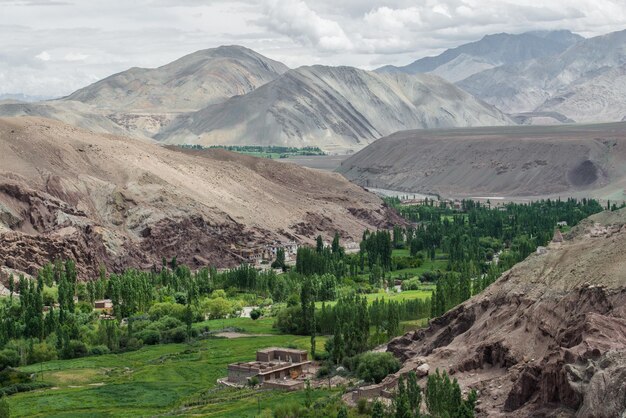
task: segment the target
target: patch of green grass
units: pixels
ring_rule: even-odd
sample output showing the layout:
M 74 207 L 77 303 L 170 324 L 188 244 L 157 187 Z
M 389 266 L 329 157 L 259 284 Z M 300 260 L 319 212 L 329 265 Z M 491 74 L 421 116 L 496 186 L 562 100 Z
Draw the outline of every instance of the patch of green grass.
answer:
M 418 290 L 404 291 L 399 293 L 393 292 L 385 292 L 383 291 L 364 295 L 370 304 L 377 299 L 381 299 L 398 301 L 416 299 L 426 299 L 431 297 L 433 288 L 432 285 L 426 285 L 424 289 Z M 336 301 L 327 301 L 329 302 L 324 302 L 326 306 L 332 306 L 336 304 Z M 323 302 L 316 302 L 316 308 L 321 308 Z
M 261 318 L 253 321 L 251 318 L 231 318 L 210 320 L 194 324 L 194 328 L 201 328 L 208 326 L 211 331 L 234 327 L 241 329 L 243 333 L 258 334 L 279 334 L 278 330 L 271 328 L 275 318 L 267 317 L 269 318 Z
M 149 346 L 133 352 L 67 360 L 59 360 L 23 367 L 23 371 L 37 374 L 37 380 L 41 379 L 40 373 L 43 369 L 43 381 L 51 383 L 55 388 L 17 394 L 8 398 L 13 417 L 54 417 L 93 416 L 102 417 L 151 416 L 176 410 L 188 400 L 217 385 L 216 380 L 227 375 L 226 367 L 229 363 L 254 360 L 256 350 L 267 347 L 294 345 L 303 349 L 310 349 L 310 340 L 308 336 L 276 335 L 275 336 L 228 339 L 217 338 L 200 341 L 192 344 L 173 344 Z M 256 398 L 245 402 L 229 401 L 224 405 L 213 405 L 210 411 L 233 410 L 229 414 L 212 416 L 245 416 L 256 407 Z M 325 337 L 317 337 L 317 350 L 323 350 Z

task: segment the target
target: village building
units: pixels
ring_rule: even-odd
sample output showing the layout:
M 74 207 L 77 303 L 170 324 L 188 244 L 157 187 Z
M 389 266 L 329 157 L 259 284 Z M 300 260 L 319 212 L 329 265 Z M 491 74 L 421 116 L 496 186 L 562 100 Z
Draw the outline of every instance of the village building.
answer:
M 255 361 L 247 362 L 233 363 L 228 366 L 228 376 L 226 383 L 241 385 L 247 384 L 249 380 L 255 377 L 258 379 L 259 383 L 266 387 L 279 388 L 291 390 L 303 389 L 304 385 L 304 376 L 308 372 L 311 361 L 308 360 L 308 352 L 305 350 L 273 347 L 257 351 Z
M 101 299 L 103 300 L 98 300 L 94 302 L 94 309 L 103 311 L 104 313 L 111 314 L 113 311 L 113 303 L 111 299 Z

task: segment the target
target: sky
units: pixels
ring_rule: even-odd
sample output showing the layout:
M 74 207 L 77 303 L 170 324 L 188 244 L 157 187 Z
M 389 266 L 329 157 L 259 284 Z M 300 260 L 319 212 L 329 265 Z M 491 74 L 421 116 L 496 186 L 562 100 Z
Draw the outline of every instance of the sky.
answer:
M 483 35 L 503 32 L 518 33 L 530 30 L 567 29 L 586 37 L 596 36 L 626 28 L 626 0 L 364 0 L 12 0 L 0 0 L 0 95 L 13 94 L 42 97 L 58 97 L 110 75 L 132 67 L 156 67 L 198 50 L 224 45 L 243 45 L 292 67 L 315 64 L 348 65 L 372 70 L 385 64 L 404 65 L 422 57 L 437 54 L 448 48 L 480 39 Z

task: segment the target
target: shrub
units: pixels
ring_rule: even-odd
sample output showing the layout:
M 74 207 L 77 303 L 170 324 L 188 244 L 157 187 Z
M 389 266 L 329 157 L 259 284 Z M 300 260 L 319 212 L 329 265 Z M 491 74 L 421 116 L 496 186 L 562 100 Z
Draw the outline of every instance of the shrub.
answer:
M 61 359 L 70 359 L 82 357 L 86 356 L 88 354 L 88 350 L 86 344 L 81 341 L 77 340 L 70 340 L 68 344 L 61 350 Z
M 357 369 L 356 369 L 358 377 L 368 382 L 380 383 L 389 373 L 394 373 L 400 369 L 400 362 L 390 353 L 384 352 L 386 353 L 369 352 L 361 355 L 359 359 Z
M 178 319 L 170 316 L 166 316 L 155 322 L 146 328 L 150 329 L 154 329 L 158 330 L 163 331 L 176 328 L 181 326 L 184 324 Z
M 0 399 L 0 418 L 10 418 L 10 407 L 4 395 L 4 393 Z
M 316 376 L 316 377 L 321 378 L 323 378 L 329 376 L 331 372 L 329 367 L 327 366 L 321 366 L 318 370 Z
M 149 345 L 153 345 L 158 344 L 161 338 L 161 337 L 160 333 L 156 330 L 152 329 L 147 329 L 137 334 L 139 335 L 136 336 L 142 340 L 144 344 Z
M 9 349 L 5 349 L 0 352 L 0 370 L 4 369 L 7 367 L 17 367 L 20 362 L 20 357 L 16 350 Z
M 164 331 L 162 335 L 164 342 L 181 343 L 185 341 L 187 337 L 187 332 L 186 327 L 180 325 L 179 327 Z
M 184 318 L 185 310 L 185 306 L 176 303 L 166 302 L 159 302 L 161 303 L 156 303 L 150 308 L 149 313 L 151 319 L 155 321 L 160 320 L 165 317 L 172 317 L 182 321 Z
M 401 287 L 403 291 L 410 290 L 419 290 L 420 285 L 421 283 L 419 279 L 417 278 L 412 278 L 414 279 L 405 280 L 402 282 Z
M 184 305 L 188 304 L 187 303 L 187 296 L 185 293 L 181 292 L 177 292 L 174 294 L 174 298 L 177 304 Z
M 89 351 L 90 355 L 100 355 L 109 354 L 111 350 L 105 345 L 99 345 L 92 347 Z
M 252 387 L 259 385 L 259 380 L 257 376 L 252 376 L 248 381 L 248 385 Z
M 250 318 L 253 320 L 257 320 L 262 314 L 261 310 L 259 309 L 253 309 L 250 313 Z
M 46 342 L 32 344 L 32 349 L 29 354 L 28 362 L 32 364 L 33 363 L 38 363 L 53 360 L 57 358 L 57 350 L 53 345 Z

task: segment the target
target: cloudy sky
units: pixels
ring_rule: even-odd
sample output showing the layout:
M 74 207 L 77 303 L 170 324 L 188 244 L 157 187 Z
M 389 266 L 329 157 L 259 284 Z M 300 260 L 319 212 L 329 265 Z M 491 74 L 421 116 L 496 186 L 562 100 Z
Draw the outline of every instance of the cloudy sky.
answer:
M 626 6 L 622 0 L 268 0 L 0 0 L 0 94 L 22 94 L 47 97 L 64 95 L 106 76 L 133 66 L 150 67 L 162 65 L 190 52 L 226 44 L 241 44 L 293 67 L 306 64 L 350 65 L 370 69 L 386 64 L 403 65 L 423 56 L 436 54 L 447 48 L 479 39 L 486 34 L 502 32 L 518 33 L 538 29 L 568 29 L 587 37 L 626 29 Z

